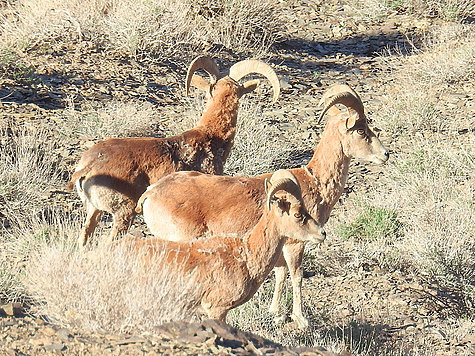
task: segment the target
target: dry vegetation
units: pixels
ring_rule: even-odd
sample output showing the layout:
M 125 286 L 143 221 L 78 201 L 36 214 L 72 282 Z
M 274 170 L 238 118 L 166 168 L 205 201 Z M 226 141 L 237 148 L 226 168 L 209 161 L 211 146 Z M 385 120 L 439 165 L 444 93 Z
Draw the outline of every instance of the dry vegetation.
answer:
M 25 0 L 16 2 L 7 1 L 0 29 L 2 33 L 1 41 L 5 47 L 17 51 L 37 49 L 44 50 L 59 43 L 67 44 L 82 41 L 89 41 L 99 47 L 112 50 L 125 55 L 153 57 L 163 59 L 178 57 L 185 51 L 196 49 L 216 51 L 223 46 L 234 50 L 238 53 L 250 53 L 257 55 L 265 53 L 282 32 L 285 26 L 280 8 L 275 6 L 273 1 L 227 0 L 212 1 L 204 0 L 113 1 L 107 0 L 91 1 L 69 0 Z
M 146 267 L 140 258 L 131 258 L 137 254 L 128 254 L 126 250 L 100 245 L 95 249 L 84 253 L 78 251 L 74 248 L 75 236 L 78 226 L 77 222 L 70 222 L 69 229 L 64 229 L 65 221 L 58 221 L 52 227 L 50 223 L 44 227 L 42 233 L 48 236 L 31 254 L 22 282 L 28 287 L 27 293 L 37 302 L 33 305 L 33 312 L 46 316 L 54 321 L 77 329 L 113 333 L 150 331 L 154 326 L 175 320 L 193 320 L 194 307 L 187 298 L 195 293 L 193 273 L 184 274 L 172 269 L 161 263 L 164 257 L 159 255 L 153 257 L 155 262 Z M 25 230 L 26 234 L 35 232 Z
M 381 248 L 370 240 L 362 250 L 381 257 L 379 263 L 386 263 L 392 267 L 410 270 L 446 288 L 460 292 L 463 300 L 461 314 L 472 315 L 475 311 L 475 272 L 473 263 L 475 250 L 475 204 L 475 139 L 473 133 L 474 118 L 457 112 L 457 107 L 449 104 L 450 109 L 442 111 L 442 107 L 448 104 L 443 98 L 454 92 L 472 92 L 475 88 L 473 81 L 475 58 L 475 35 L 469 26 L 458 25 L 454 26 L 449 25 L 440 29 L 424 51 L 410 58 L 403 59 L 402 68 L 394 74 L 393 94 L 388 97 L 388 102 L 397 102 L 397 106 L 382 108 L 382 125 L 394 128 L 394 149 L 397 153 L 397 157 L 387 171 L 389 179 L 386 185 L 378 189 L 370 198 L 381 206 L 393 208 L 404 228 L 404 234 L 388 244 L 384 239 L 377 239 L 387 248 Z
M 458 21 L 431 27 L 423 46 L 407 56 L 386 52 L 379 59 L 393 69 L 385 74 L 384 102 L 371 107 L 377 125 L 384 128 L 393 154 L 381 180 L 367 192 L 361 190 L 344 204 L 330 220 L 328 227 L 343 259 L 329 263 L 321 260 L 321 252 L 308 249 L 306 267 L 311 270 L 358 269 L 368 265 L 418 277 L 455 297 L 455 305 L 444 310 L 453 326 L 447 332 L 457 338 L 475 327 L 475 157 L 474 114 L 468 116 L 449 100 L 452 95 L 475 92 L 475 34 L 472 24 L 461 24 L 462 19 L 473 18 L 475 11 L 474 1 L 364 0 L 354 5 L 364 21 L 379 21 L 396 11 L 422 17 Z M 172 272 L 160 268 L 150 271 L 102 246 L 81 255 L 73 245 L 82 219 L 76 211 L 51 206 L 51 190 L 63 189 L 71 163 L 61 158 L 57 138 L 74 141 L 97 140 L 115 136 L 142 135 L 170 135 L 192 126 L 202 108 L 203 99 L 184 99 L 177 95 L 184 120 L 169 122 L 151 104 L 138 101 L 71 104 L 54 113 L 54 123 L 45 126 L 11 121 L 0 123 L 0 297 L 3 301 L 29 300 L 35 311 L 63 324 L 81 329 L 121 332 L 133 330 L 144 331 L 160 322 L 191 317 L 185 301 L 190 282 L 176 279 Z M 151 58 L 179 60 L 189 57 L 188 51 L 217 52 L 224 48 L 238 55 L 271 56 L 268 50 L 286 31 L 285 19 L 291 15 L 273 1 L 232 0 L 142 1 L 8 0 L 0 3 L 0 78 L 23 85 L 31 80 L 32 71 L 25 57 L 53 48 L 67 48 L 77 43 L 91 42 L 100 49 L 127 58 Z M 357 354 L 403 354 L 401 350 L 378 344 L 376 331 L 359 325 L 335 326 L 328 310 L 314 306 L 310 297 L 306 299 L 307 311 L 316 327 L 306 332 L 284 329 L 267 313 L 272 287 L 269 280 L 251 301 L 232 312 L 229 319 L 232 324 L 286 344 L 301 345 L 322 345 L 336 351 L 349 350 Z M 297 137 L 292 143 L 281 138 L 279 130 L 263 118 L 267 107 L 252 98 L 245 98 L 241 105 L 236 142 L 226 166 L 226 172 L 252 175 L 283 167 L 295 149 L 308 150 Z M 410 350 L 415 354 L 434 354 L 420 345 Z M 159 303 L 170 298 L 177 304 Z M 289 308 L 291 303 L 287 299 L 283 308 Z

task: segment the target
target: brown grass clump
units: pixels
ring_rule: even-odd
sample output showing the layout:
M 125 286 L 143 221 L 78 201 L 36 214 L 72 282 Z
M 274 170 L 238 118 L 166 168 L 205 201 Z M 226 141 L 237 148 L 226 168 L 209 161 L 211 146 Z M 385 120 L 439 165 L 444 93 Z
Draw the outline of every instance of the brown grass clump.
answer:
M 50 189 L 59 182 L 59 167 L 60 157 L 54 153 L 54 143 L 50 140 L 47 131 L 12 122 L 2 124 L 0 131 L 1 140 L 0 145 L 0 203 L 1 207 L 0 218 L 4 225 L 8 226 L 17 224 L 45 211 L 44 202 L 49 195 Z
M 125 332 L 143 332 L 163 323 L 174 320 L 192 320 L 195 306 L 189 303 L 189 296 L 195 292 L 193 284 L 193 274 L 184 275 L 177 271 L 160 263 L 162 256 L 155 256 L 153 262 L 145 267 L 141 258 L 130 254 L 125 250 L 104 245 L 98 246 L 88 251 L 78 251 L 75 247 L 75 239 L 79 226 L 77 221 L 61 221 L 44 226 L 42 233 L 49 236 L 31 250 L 22 280 L 26 295 L 32 300 L 34 313 L 44 315 L 60 324 L 83 330 L 118 333 Z M 36 239 L 36 230 L 24 231 L 22 239 Z
M 239 53 L 252 53 L 257 55 L 266 51 L 284 29 L 280 8 L 273 1 L 229 0 L 210 1 L 204 0 L 190 0 L 126 1 L 92 0 L 83 1 L 75 0 L 49 0 L 40 2 L 33 0 L 23 0 L 11 3 L 0 14 L 0 42 L 2 47 L 24 50 L 47 47 L 53 44 L 83 41 L 91 41 L 100 47 L 104 47 L 128 55 L 149 55 L 165 59 L 190 49 L 209 50 L 215 45 L 222 46 Z

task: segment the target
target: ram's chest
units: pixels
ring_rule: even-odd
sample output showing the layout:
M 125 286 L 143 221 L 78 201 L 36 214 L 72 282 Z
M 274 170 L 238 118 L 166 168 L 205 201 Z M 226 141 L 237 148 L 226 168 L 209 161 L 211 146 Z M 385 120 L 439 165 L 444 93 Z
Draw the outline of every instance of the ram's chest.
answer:
M 208 285 L 215 287 L 209 289 L 206 298 L 213 306 L 234 307 L 243 303 L 250 298 L 258 287 L 258 283 L 253 283 L 248 273 L 246 273 L 246 269 L 238 269 L 228 270 L 219 268 L 215 268 L 212 274 Z

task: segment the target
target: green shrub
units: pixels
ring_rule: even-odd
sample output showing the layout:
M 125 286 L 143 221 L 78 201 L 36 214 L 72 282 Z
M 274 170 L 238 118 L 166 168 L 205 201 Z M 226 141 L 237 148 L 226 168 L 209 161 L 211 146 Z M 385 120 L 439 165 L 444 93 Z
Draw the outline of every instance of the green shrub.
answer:
M 31 83 L 35 80 L 34 73 L 34 68 L 30 65 L 26 64 L 16 53 L 8 49 L 0 49 L 0 79 L 9 78 L 17 82 L 26 83 Z
M 360 214 L 353 222 L 342 224 L 337 228 L 337 233 L 345 239 L 353 238 L 357 240 L 369 241 L 382 240 L 393 241 L 401 236 L 402 230 L 402 223 L 398 220 L 396 212 L 390 209 L 376 207 L 364 204 Z

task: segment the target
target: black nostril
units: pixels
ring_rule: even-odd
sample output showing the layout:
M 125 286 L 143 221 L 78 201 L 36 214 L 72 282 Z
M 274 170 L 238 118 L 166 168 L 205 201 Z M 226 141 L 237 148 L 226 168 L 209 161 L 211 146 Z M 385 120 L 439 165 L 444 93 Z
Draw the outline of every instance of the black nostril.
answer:
M 384 154 L 386 158 L 389 158 L 389 154 L 390 156 L 389 151 L 386 151 Z
M 326 232 L 324 231 L 323 230 L 321 234 L 324 239 L 326 239 Z

